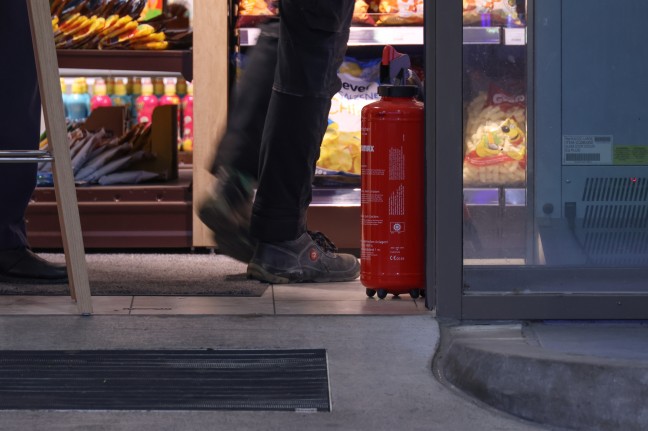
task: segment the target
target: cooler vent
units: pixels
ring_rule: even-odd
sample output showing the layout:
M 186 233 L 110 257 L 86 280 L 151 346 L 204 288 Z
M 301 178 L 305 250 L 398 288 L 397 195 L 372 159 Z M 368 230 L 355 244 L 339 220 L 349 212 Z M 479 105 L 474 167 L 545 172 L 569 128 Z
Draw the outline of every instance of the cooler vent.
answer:
M 635 229 L 639 230 L 648 228 L 648 205 L 586 205 L 582 228 L 587 229 Z
M 600 232 L 586 232 L 583 246 L 592 263 L 603 265 L 613 265 L 644 266 L 648 265 L 648 232 L 628 231 L 623 232 L 617 231 L 602 231 Z
M 583 247 L 591 263 L 602 265 L 631 266 L 643 266 L 648 265 L 648 206 L 645 202 L 641 205 L 631 204 L 586 205 L 582 226 L 584 236 Z
M 586 202 L 590 201 L 599 202 L 645 202 L 648 198 L 648 178 L 642 177 L 618 177 L 614 178 L 606 177 L 591 177 L 586 179 L 582 200 Z

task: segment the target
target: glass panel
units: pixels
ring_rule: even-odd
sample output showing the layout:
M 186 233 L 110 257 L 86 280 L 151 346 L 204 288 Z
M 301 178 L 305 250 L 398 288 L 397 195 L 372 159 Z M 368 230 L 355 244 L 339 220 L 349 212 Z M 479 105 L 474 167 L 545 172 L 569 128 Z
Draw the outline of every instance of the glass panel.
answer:
M 528 25 L 530 46 L 506 44 L 521 39 L 519 35 L 506 37 L 506 31 L 523 29 L 514 17 L 501 24 L 502 43 L 495 45 L 464 45 L 465 156 L 464 161 L 464 268 L 471 292 L 546 293 L 610 293 L 647 292 L 648 261 L 648 88 L 645 84 L 648 68 L 648 27 L 631 24 L 648 13 L 648 3 L 643 0 L 622 0 L 623 7 L 609 0 L 539 0 L 534 2 Z M 498 283 L 482 282 L 476 274 L 485 268 L 502 270 Z M 524 2 L 517 1 L 518 18 L 524 26 Z
M 513 2 L 505 1 L 494 2 L 474 1 L 464 3 L 464 147 L 463 173 L 464 183 L 464 255 L 466 264 L 517 264 L 526 262 L 526 186 L 527 166 L 526 72 L 527 66 L 525 8 L 524 1 Z

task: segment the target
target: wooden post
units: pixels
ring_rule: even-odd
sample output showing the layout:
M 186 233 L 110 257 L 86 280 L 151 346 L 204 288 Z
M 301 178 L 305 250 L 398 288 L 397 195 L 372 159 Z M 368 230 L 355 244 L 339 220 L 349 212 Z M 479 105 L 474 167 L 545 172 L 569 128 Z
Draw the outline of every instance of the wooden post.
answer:
M 207 193 L 213 189 L 215 182 L 210 170 L 217 145 L 226 128 L 228 104 L 227 88 L 228 84 L 228 1 L 224 0 L 204 1 L 194 1 L 193 81 L 194 85 L 194 140 L 193 163 L 193 205 L 194 209 L 193 226 L 193 246 L 215 246 L 209 230 L 197 217 L 195 211 Z
M 91 297 L 78 206 L 68 143 L 66 125 L 60 87 L 58 64 L 53 36 L 49 2 L 44 0 L 26 0 L 28 5 L 34 52 L 49 144 L 54 158 L 53 167 L 54 186 L 66 260 L 71 294 L 72 298 L 76 300 L 79 311 L 82 315 L 90 315 L 92 311 Z

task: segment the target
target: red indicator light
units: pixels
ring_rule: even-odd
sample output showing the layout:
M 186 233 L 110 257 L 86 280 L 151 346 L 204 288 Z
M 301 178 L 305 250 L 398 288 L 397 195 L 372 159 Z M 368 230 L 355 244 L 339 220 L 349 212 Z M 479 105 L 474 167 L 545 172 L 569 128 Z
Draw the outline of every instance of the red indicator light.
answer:
M 631 177 L 630 180 L 632 183 L 636 183 L 637 181 L 637 177 Z

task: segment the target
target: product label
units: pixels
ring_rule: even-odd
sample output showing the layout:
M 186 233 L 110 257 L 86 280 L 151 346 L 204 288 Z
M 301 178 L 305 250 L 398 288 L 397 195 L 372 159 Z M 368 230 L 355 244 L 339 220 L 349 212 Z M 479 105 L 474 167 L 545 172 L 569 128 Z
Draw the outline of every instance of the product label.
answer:
M 612 161 L 613 135 L 563 135 L 562 146 L 563 151 L 562 164 L 565 165 L 611 165 Z
M 619 145 L 613 147 L 613 161 L 614 165 L 648 165 L 648 146 L 623 146 Z

